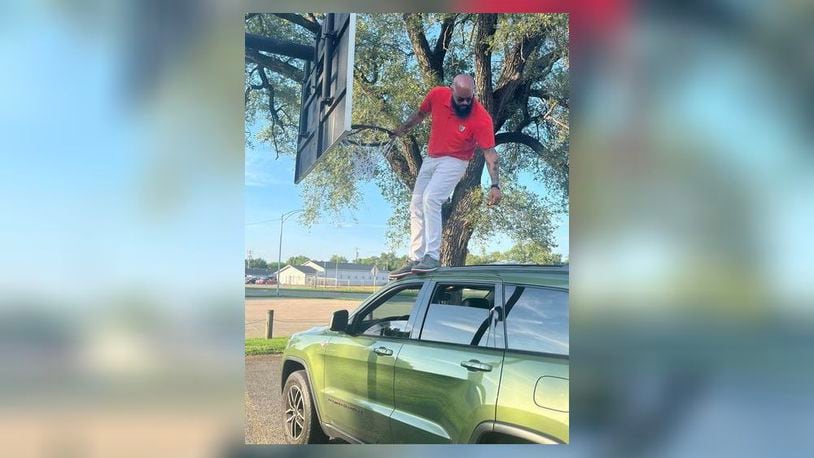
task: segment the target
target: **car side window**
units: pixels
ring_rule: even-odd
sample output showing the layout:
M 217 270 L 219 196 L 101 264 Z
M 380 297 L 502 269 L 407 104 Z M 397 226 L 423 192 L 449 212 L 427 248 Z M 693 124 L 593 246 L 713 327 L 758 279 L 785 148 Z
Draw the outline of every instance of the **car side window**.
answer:
M 537 352 L 569 356 L 568 302 L 568 291 L 524 286 L 506 285 L 505 290 L 505 307 L 507 343 L 509 349 Z
M 435 288 L 426 314 L 420 336 L 420 340 L 488 347 L 494 347 L 494 337 L 490 331 L 490 312 L 494 304 L 495 293 L 494 285 L 457 285 L 453 283 L 439 283 Z
M 413 284 L 389 292 L 382 298 L 358 320 L 356 328 L 361 335 L 377 336 L 400 337 L 408 338 L 410 334 L 409 321 L 411 312 L 416 302 L 423 284 Z

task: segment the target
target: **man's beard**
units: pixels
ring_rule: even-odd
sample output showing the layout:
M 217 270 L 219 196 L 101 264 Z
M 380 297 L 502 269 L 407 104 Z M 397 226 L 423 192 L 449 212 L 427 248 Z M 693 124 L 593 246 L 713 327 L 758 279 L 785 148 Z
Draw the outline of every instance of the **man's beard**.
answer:
M 451 99 L 452 106 L 457 116 L 461 118 L 465 118 L 469 116 L 473 107 L 474 101 L 467 105 L 461 105 L 457 104 L 454 99 Z

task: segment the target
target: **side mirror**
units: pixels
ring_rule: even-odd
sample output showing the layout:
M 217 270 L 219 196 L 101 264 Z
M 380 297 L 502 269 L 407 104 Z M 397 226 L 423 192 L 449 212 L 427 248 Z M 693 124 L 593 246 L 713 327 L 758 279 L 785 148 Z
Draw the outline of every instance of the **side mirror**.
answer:
M 334 312 L 331 320 L 330 326 L 330 330 L 335 331 L 345 332 L 348 326 L 349 312 L 346 310 L 339 310 Z

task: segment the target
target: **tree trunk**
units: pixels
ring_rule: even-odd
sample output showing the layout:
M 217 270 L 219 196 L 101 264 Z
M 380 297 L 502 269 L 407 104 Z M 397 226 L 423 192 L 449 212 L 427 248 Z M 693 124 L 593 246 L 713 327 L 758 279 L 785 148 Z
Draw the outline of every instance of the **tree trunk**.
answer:
M 465 265 L 469 241 L 475 229 L 475 222 L 471 219 L 482 202 L 480 190 L 480 180 L 485 162 L 482 152 L 477 150 L 464 176 L 456 187 L 451 201 L 443 206 L 442 211 L 443 228 L 441 250 L 441 264 L 447 266 L 461 266 Z M 475 71 L 476 89 L 482 105 L 494 116 L 492 95 L 493 85 L 491 77 L 491 48 L 487 45 L 496 31 L 497 15 L 493 14 L 479 15 L 477 26 L 477 41 L 475 45 L 475 54 L 476 66 Z
M 443 60 L 439 61 L 437 56 L 433 52 L 428 43 L 424 30 L 423 18 L 421 13 L 404 13 L 403 18 L 408 36 L 412 45 L 415 56 L 426 80 L 431 86 L 436 86 L 441 84 L 443 72 Z
M 473 227 L 463 228 L 461 232 L 453 233 L 445 233 L 442 245 L 446 248 L 442 249 L 441 264 L 445 266 L 453 266 L 457 267 L 466 265 L 466 258 L 468 254 L 468 244 L 473 232 Z
M 492 54 L 489 44 L 491 37 L 495 34 L 497 25 L 497 14 L 483 14 L 478 16 L 477 25 L 477 40 L 475 44 L 475 70 L 476 92 L 481 103 L 490 113 L 493 106 L 493 98 L 492 87 L 493 89 L 491 58 Z
M 445 221 L 443 227 L 440 260 L 443 266 L 464 266 L 466 261 L 468 243 L 474 231 L 474 225 L 470 218 L 476 207 L 482 202 L 478 195 L 476 186 L 465 186 L 467 189 L 460 189 L 460 184 L 453 197 L 452 203 L 445 205 L 442 214 Z

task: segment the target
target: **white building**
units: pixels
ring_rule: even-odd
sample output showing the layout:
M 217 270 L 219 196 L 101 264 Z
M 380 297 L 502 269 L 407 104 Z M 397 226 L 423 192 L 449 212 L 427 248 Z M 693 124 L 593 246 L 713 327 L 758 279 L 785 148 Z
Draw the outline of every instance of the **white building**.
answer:
M 311 286 L 327 286 L 382 285 L 388 282 L 389 271 L 383 270 L 374 265 L 347 263 L 334 263 L 327 261 L 308 261 L 303 265 L 295 266 L 289 265 L 280 270 L 281 284 Z
M 313 280 L 316 276 L 317 272 L 314 268 L 306 265 L 287 265 L 281 269 L 278 275 L 280 284 L 283 285 L 313 286 L 314 282 Z

